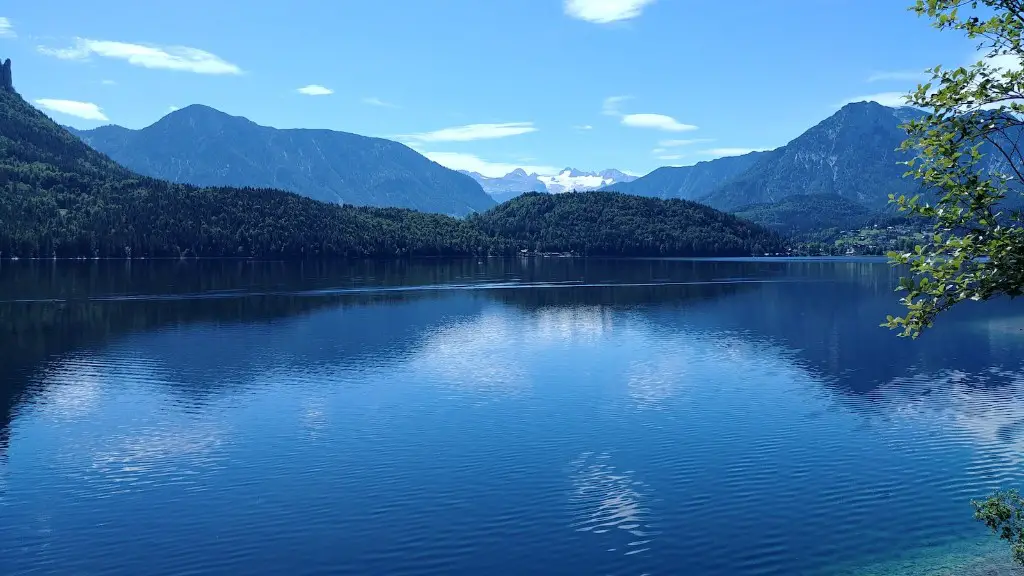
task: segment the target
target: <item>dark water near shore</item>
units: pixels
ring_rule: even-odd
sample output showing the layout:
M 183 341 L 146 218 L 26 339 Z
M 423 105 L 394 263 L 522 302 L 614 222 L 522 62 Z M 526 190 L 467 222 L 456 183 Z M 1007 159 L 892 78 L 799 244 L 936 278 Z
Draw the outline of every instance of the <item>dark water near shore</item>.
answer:
M 970 501 L 998 487 L 1024 486 L 1024 302 L 995 302 L 956 310 L 917 342 L 902 340 L 877 325 L 899 309 L 891 289 L 899 275 L 883 263 L 864 261 L 594 261 L 554 260 L 402 263 L 96 262 L 0 263 L 0 574 L 967 574 L 1005 565 L 1006 554 L 971 517 Z

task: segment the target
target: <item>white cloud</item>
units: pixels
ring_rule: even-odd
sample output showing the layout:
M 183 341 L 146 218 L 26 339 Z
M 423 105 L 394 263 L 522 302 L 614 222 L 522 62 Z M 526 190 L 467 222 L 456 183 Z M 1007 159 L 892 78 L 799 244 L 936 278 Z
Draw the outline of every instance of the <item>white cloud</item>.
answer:
M 1002 54 L 991 56 L 984 52 L 978 54 L 977 59 L 983 61 L 997 70 L 1002 73 L 1019 71 L 1022 67 L 1022 63 L 1020 58 L 1011 54 Z
M 627 114 L 622 117 L 621 123 L 626 126 L 642 128 L 648 128 L 666 131 L 687 131 L 696 130 L 697 126 L 681 123 L 672 117 L 668 115 L 644 113 L 642 114 Z
M 43 46 L 38 47 L 38 52 L 62 59 L 75 60 L 84 60 L 94 56 L 123 60 L 132 65 L 153 69 L 163 69 L 215 75 L 226 74 L 236 75 L 243 73 L 239 67 L 209 52 L 195 48 L 183 46 L 161 46 L 76 38 L 74 46 L 67 48 L 56 49 Z
M 101 84 L 106 85 L 115 85 L 116 83 L 115 81 L 107 79 L 101 81 Z
M 313 96 L 320 96 L 333 94 L 333 90 L 317 84 L 312 84 L 296 89 L 296 92 L 306 95 Z
M 9 19 L 5 17 L 0 17 L 0 38 L 16 38 L 17 36 Z
M 564 5 L 565 13 L 570 17 L 598 24 L 605 24 L 617 21 L 626 20 L 638 17 L 646 6 L 653 4 L 655 0 L 565 0 Z
M 875 102 L 884 106 L 893 107 L 908 106 L 906 98 L 909 92 L 884 92 L 881 93 L 859 96 L 845 100 L 839 104 L 840 107 L 851 103 L 867 101 Z
M 588 131 L 593 129 L 593 126 L 589 125 L 577 125 L 573 127 L 573 129 L 579 131 Z
M 44 99 L 35 99 L 35 103 L 48 110 L 88 120 L 105 121 L 109 120 L 107 116 L 103 113 L 100 107 L 93 103 L 59 99 Z
M 604 99 L 601 112 L 603 115 L 620 117 L 622 125 L 633 127 L 648 128 L 674 132 L 696 130 L 698 126 L 680 123 L 673 117 L 661 114 L 642 113 L 636 114 L 624 114 L 621 110 L 621 104 L 633 97 L 630 96 L 612 96 Z
M 490 162 L 472 154 L 452 152 L 427 152 L 423 154 L 431 160 L 451 169 L 477 172 L 488 177 L 501 177 L 520 167 L 528 173 L 535 173 L 543 175 L 558 174 L 559 168 L 551 166 L 510 164 L 497 162 Z
M 532 122 L 513 122 L 507 123 L 475 124 L 446 128 L 430 132 L 412 134 L 399 136 L 400 140 L 410 140 L 420 142 L 464 142 L 489 139 L 495 139 L 530 133 L 538 131 Z
M 658 145 L 665 148 L 686 146 L 699 143 L 706 143 L 714 141 L 714 139 L 706 138 L 699 138 L 695 139 L 676 139 L 662 140 L 658 142 Z
M 923 72 L 901 71 L 893 72 L 877 72 L 868 77 L 867 82 L 871 83 L 875 82 L 884 81 L 911 82 L 925 82 L 931 78 L 930 74 Z
M 399 108 L 399 106 L 395 104 L 388 102 L 382 100 L 376 97 L 367 97 L 362 99 L 362 103 L 373 106 L 389 108 Z
M 621 116 L 620 105 L 624 102 L 631 99 L 631 96 L 612 96 L 604 99 L 602 106 L 602 114 L 610 116 Z
M 769 149 L 765 148 L 749 148 L 727 147 L 722 148 L 717 148 L 702 150 L 700 154 L 717 157 L 734 156 L 738 156 L 754 152 L 765 151 Z
M 172 105 L 168 107 L 168 111 L 171 112 L 173 112 L 178 110 L 181 108 Z

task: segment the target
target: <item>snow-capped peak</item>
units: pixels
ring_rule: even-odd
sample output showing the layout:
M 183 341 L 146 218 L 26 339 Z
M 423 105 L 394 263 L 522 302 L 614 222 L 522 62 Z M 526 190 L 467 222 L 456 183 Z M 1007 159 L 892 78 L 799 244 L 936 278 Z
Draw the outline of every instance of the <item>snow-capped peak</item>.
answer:
M 567 167 L 557 174 L 549 175 L 528 174 L 523 168 L 517 168 L 502 177 L 486 177 L 476 173 L 462 171 L 477 180 L 488 194 L 506 196 L 510 193 L 523 193 L 533 191 L 546 191 L 550 193 L 558 193 L 576 191 L 592 191 L 619 182 L 627 182 L 637 178 L 615 169 L 608 169 L 597 172 L 585 172 L 571 167 Z

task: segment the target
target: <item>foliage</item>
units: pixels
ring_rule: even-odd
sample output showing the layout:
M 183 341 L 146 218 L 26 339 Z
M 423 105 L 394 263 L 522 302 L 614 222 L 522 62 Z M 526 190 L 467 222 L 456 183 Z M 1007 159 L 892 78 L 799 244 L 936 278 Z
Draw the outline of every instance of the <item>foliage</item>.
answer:
M 570 251 L 587 256 L 746 256 L 785 251 L 785 244 L 779 235 L 739 218 L 696 203 L 682 200 L 668 200 L 606 192 L 583 192 L 562 194 L 526 193 L 481 215 L 472 216 L 470 220 L 491 238 L 505 238 L 525 249 L 547 252 Z
M 965 300 L 986 300 L 999 296 L 1019 297 L 1024 285 L 1024 233 L 1021 213 L 1011 208 L 1021 200 L 1019 184 L 1024 163 L 1017 143 L 1024 125 L 1024 76 L 1022 72 L 1024 12 L 1016 0 L 918 0 L 911 10 L 930 18 L 938 30 L 958 30 L 979 41 L 984 58 L 972 66 L 943 70 L 940 66 L 931 70 L 933 77 L 909 96 L 910 103 L 930 112 L 905 124 L 908 136 L 902 148 L 919 154 L 909 163 L 910 173 L 937 196 L 933 203 L 918 197 L 890 197 L 901 211 L 934 221 L 934 231 L 929 240 L 911 251 L 889 253 L 892 263 L 910 266 L 911 276 L 900 281 L 906 313 L 901 317 L 889 317 L 884 325 L 901 331 L 901 335 L 915 337 L 932 325 L 937 315 Z
M 1010 543 L 1013 557 L 1018 564 L 1024 565 L 1024 500 L 1017 490 L 998 491 L 984 501 L 972 501 L 975 511 L 974 517 L 982 522 L 1002 539 Z

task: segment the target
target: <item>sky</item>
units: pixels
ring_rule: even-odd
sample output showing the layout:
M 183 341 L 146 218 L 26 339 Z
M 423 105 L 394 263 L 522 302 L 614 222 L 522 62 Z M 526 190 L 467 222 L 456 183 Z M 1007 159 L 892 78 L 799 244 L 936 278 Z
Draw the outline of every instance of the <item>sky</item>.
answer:
M 614 168 L 640 175 L 664 165 L 681 165 L 785 144 L 850 101 L 873 100 L 896 106 L 933 65 L 960 66 L 976 60 L 976 45 L 956 32 L 940 32 L 906 9 L 912 0 L 536 0 L 158 0 L 95 0 L 88 2 L 37 0 L 0 4 L 0 58 L 12 58 L 15 89 L 60 123 L 86 129 L 110 123 L 140 129 L 178 108 L 197 102 L 277 128 L 324 128 L 400 140 L 442 165 L 499 176 L 517 167 L 547 175 L 568 166 L 587 171 Z

